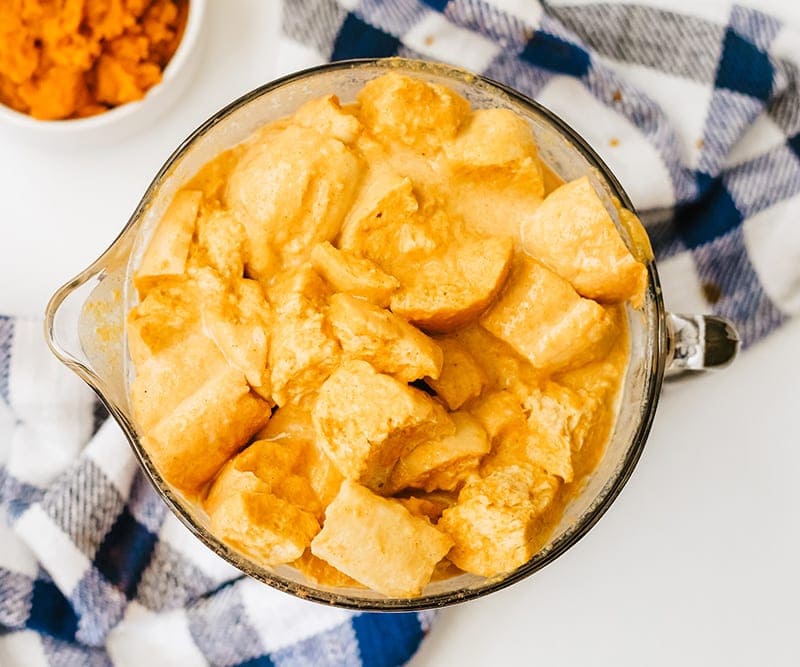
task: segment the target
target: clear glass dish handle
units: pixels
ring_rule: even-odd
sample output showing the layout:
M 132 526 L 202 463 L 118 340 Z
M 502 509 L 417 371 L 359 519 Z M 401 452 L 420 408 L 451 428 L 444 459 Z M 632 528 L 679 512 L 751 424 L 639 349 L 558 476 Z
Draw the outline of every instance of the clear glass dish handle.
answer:
M 740 346 L 740 338 L 732 322 L 722 317 L 711 315 L 690 315 L 667 313 L 666 318 L 668 334 L 668 349 L 665 376 L 670 379 L 700 371 L 720 369 L 728 366 L 737 356 Z

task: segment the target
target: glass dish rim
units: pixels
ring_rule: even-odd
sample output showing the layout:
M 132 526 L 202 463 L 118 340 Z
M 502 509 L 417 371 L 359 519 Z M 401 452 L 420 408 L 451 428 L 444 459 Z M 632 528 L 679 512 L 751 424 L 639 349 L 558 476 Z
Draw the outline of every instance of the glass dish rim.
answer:
M 618 496 L 632 474 L 640 458 L 652 425 L 661 392 L 668 349 L 665 312 L 657 270 L 653 258 L 647 261 L 648 287 L 654 301 L 656 314 L 653 330 L 648 333 L 654 354 L 651 370 L 646 379 L 646 405 L 632 441 L 616 474 L 606 482 L 598 494 L 599 498 L 575 525 L 568 529 L 546 548 L 516 570 L 481 586 L 411 598 L 362 598 L 324 590 L 289 580 L 256 564 L 230 548 L 195 521 L 180 497 L 167 486 L 139 442 L 136 428 L 130 419 L 103 391 L 104 381 L 95 371 L 74 358 L 59 346 L 54 335 L 55 315 L 63 301 L 78 287 L 103 271 L 109 257 L 137 225 L 163 182 L 194 143 L 225 118 L 251 102 L 284 86 L 323 72 L 368 67 L 424 70 L 448 78 L 456 78 L 471 84 L 478 83 L 499 90 L 514 102 L 532 109 L 554 127 L 600 174 L 613 194 L 625 208 L 635 212 L 632 202 L 611 170 L 579 133 L 546 107 L 505 84 L 454 66 L 434 62 L 393 57 L 351 59 L 322 64 L 291 73 L 251 90 L 216 112 L 187 136 L 165 161 L 148 186 L 125 226 L 105 251 L 83 271 L 56 291 L 47 306 L 44 325 L 46 342 L 56 357 L 89 385 L 121 427 L 149 482 L 179 520 L 207 547 L 241 572 L 277 589 L 314 602 L 360 611 L 410 612 L 443 607 L 482 597 L 512 585 L 546 566 L 572 547 L 598 522 Z

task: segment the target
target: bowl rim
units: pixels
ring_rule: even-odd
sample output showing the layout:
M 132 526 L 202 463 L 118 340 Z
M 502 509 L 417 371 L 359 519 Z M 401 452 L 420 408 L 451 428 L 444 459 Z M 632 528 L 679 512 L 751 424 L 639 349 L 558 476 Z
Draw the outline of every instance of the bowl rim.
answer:
M 188 0 L 188 10 L 184 32 L 176 49 L 163 71 L 161 80 L 149 89 L 141 99 L 122 104 L 95 115 L 81 118 L 54 120 L 42 120 L 16 110 L 0 102 L 0 120 L 28 131 L 34 131 L 49 135 L 62 135 L 97 129 L 121 122 L 143 110 L 150 107 L 186 66 L 200 38 L 207 8 L 207 0 Z
M 552 562 L 583 538 L 612 505 L 630 478 L 641 456 L 655 416 L 663 382 L 668 350 L 668 328 L 658 273 L 653 257 L 647 261 L 648 283 L 655 309 L 654 329 L 648 337 L 654 356 L 647 380 L 645 397 L 647 409 L 642 409 L 638 427 L 622 462 L 613 476 L 599 491 L 600 500 L 593 503 L 580 520 L 527 562 L 515 570 L 476 587 L 409 598 L 366 598 L 347 595 L 288 580 L 278 573 L 269 571 L 231 548 L 195 521 L 185 502 L 164 480 L 139 441 L 136 427 L 129 416 L 103 394 L 104 381 L 92 370 L 60 347 L 54 337 L 54 322 L 59 307 L 75 289 L 104 270 L 107 259 L 115 254 L 144 214 L 162 183 L 197 140 L 228 116 L 254 100 L 295 82 L 322 72 L 372 67 L 389 71 L 394 68 L 429 72 L 495 88 L 515 102 L 531 108 L 551 123 L 600 174 L 623 207 L 635 212 L 632 202 L 614 174 L 581 135 L 549 109 L 507 85 L 458 67 L 430 61 L 394 57 L 390 58 L 359 58 L 326 63 L 297 71 L 269 82 L 246 93 L 216 112 L 187 136 L 166 160 L 152 180 L 123 229 L 102 255 L 83 271 L 56 291 L 47 306 L 44 327 L 48 345 L 54 354 L 93 388 L 122 429 L 149 482 L 178 519 L 207 547 L 241 572 L 277 589 L 303 599 L 331 606 L 361 611 L 410 612 L 449 606 L 494 593 L 522 580 Z

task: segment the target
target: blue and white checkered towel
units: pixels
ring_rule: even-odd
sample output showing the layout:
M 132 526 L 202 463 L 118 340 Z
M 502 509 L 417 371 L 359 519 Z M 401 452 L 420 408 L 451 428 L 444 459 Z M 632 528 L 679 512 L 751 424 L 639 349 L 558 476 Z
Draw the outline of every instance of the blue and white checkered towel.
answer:
M 735 320 L 746 344 L 757 341 L 800 308 L 800 35 L 777 19 L 724 1 L 650 0 L 650 5 L 537 2 L 530 0 L 286 0 L 282 68 L 294 69 L 332 58 L 401 55 L 453 62 L 510 84 L 552 108 L 583 134 L 615 171 L 642 214 L 657 251 L 668 306 L 682 311 L 715 311 Z M 300 601 L 243 577 L 198 543 L 169 512 L 144 480 L 124 439 L 85 386 L 46 353 L 39 323 L 0 317 L 0 665 L 361 665 L 401 665 L 412 655 L 431 623 L 431 614 L 357 615 Z

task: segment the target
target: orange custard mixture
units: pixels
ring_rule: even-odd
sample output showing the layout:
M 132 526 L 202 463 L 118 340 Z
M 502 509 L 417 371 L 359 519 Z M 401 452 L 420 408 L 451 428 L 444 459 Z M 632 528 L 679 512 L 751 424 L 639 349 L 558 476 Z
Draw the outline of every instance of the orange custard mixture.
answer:
M 647 283 L 646 267 L 631 255 L 601 199 L 587 177 L 564 183 L 542 165 L 527 121 L 507 109 L 475 109 L 450 89 L 392 72 L 366 83 L 353 105 L 342 107 L 333 94 L 305 104 L 293 115 L 263 127 L 245 142 L 208 163 L 175 197 L 157 227 L 134 278 L 141 301 L 128 314 L 127 333 L 135 374 L 129 393 L 144 444 L 163 477 L 178 490 L 203 502 L 213 534 L 264 567 L 290 564 L 321 586 L 365 586 L 391 597 L 414 597 L 430 580 L 465 572 L 493 578 L 523 565 L 547 542 L 569 499 L 602 457 L 616 418 L 616 406 L 630 351 L 624 304 L 641 307 Z

